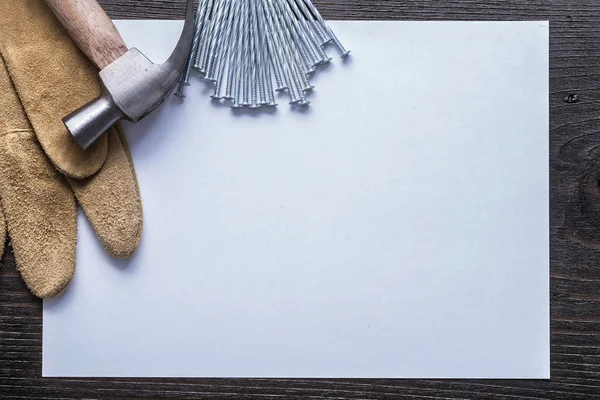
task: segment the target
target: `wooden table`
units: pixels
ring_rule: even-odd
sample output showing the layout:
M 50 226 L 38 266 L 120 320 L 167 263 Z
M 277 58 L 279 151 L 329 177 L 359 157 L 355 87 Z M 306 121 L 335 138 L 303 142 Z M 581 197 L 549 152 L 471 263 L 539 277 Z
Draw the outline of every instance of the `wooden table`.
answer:
M 242 399 L 253 398 L 372 399 L 402 398 L 413 399 L 600 399 L 600 59 L 600 2 L 596 0 L 449 0 L 444 2 L 420 0 L 362 0 L 315 1 L 325 17 L 331 19 L 473 20 L 551 20 L 550 72 L 551 262 L 551 329 L 552 379 L 548 381 L 508 381 L 486 380 L 471 381 L 431 380 L 357 380 L 161 379 L 41 379 L 42 345 L 42 303 L 28 293 L 15 270 L 13 254 L 9 252 L 3 259 L 4 268 L 0 269 L 0 398 L 69 398 L 174 398 L 181 399 L 212 398 Z M 103 0 L 102 4 L 113 18 L 183 18 L 183 0 Z

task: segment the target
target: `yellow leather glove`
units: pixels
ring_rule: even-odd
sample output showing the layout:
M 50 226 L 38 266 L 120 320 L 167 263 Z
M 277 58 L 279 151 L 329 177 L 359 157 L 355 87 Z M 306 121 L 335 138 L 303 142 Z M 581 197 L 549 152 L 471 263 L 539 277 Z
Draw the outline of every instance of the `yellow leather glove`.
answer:
M 10 237 L 18 269 L 26 284 L 36 296 L 44 298 L 58 295 L 68 284 L 74 276 L 77 234 L 77 202 L 81 205 L 106 250 L 115 257 L 130 257 L 139 244 L 142 230 L 142 210 L 136 176 L 125 139 L 120 129 L 112 129 L 88 151 L 82 151 L 72 139 L 61 118 L 100 94 L 98 72 L 76 47 L 43 0 L 1 0 L 0 5 L 0 168 L 0 256 L 6 231 Z

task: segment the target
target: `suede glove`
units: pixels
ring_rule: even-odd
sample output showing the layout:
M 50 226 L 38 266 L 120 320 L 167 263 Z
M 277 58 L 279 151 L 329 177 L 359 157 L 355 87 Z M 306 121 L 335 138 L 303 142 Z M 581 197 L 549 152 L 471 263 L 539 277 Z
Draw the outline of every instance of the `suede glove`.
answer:
M 0 5 L 0 256 L 7 233 L 10 237 L 18 270 L 26 284 L 36 296 L 46 298 L 60 294 L 74 276 L 77 234 L 77 202 L 81 205 L 105 249 L 114 257 L 130 257 L 139 244 L 142 230 L 142 208 L 136 176 L 124 136 L 118 127 L 111 130 L 86 152 L 73 141 L 61 118 L 99 95 L 101 89 L 97 70 L 77 48 L 43 0 L 1 0 Z

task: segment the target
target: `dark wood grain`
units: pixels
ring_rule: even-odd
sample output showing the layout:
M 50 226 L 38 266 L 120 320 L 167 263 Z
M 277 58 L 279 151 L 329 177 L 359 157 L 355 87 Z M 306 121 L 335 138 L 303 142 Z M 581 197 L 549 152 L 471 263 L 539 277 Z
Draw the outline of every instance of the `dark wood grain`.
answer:
M 374 380 L 320 380 L 160 379 L 41 379 L 42 314 L 41 303 L 28 294 L 14 268 L 14 260 L 10 251 L 3 260 L 5 266 L 0 272 L 0 399 L 99 398 L 255 399 L 259 398 L 328 399 L 600 399 L 600 36 L 600 2 L 596 0 L 479 0 L 449 0 L 444 2 L 420 0 L 349 0 L 345 1 L 316 1 L 323 15 L 330 19 L 476 20 L 551 20 L 550 96 L 551 234 L 551 333 L 552 379 L 548 381 L 532 381 Z M 112 18 L 183 18 L 184 1 L 134 0 L 102 0 L 102 4 Z

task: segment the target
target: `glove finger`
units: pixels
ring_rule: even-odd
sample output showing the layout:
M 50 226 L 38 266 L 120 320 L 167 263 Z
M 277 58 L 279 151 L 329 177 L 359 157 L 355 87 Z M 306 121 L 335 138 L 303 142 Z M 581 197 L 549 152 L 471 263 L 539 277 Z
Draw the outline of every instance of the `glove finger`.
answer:
M 0 138 L 0 190 L 18 270 L 26 284 L 35 295 L 42 298 L 51 297 L 61 292 L 71 280 L 75 272 L 75 257 L 77 224 L 76 217 L 76 204 L 68 185 L 47 159 L 38 144 L 32 131 L 24 132 L 5 132 Z
M 97 235 L 107 251 L 114 257 L 130 257 L 135 251 L 140 243 L 143 223 L 143 215 L 142 206 L 137 179 L 124 136 L 120 128 L 108 131 L 108 139 L 109 147 L 107 160 L 99 172 L 90 178 L 80 180 L 68 178 L 78 201 L 89 219 Z
M 71 280 L 75 271 L 75 257 L 77 224 L 76 217 L 76 203 L 72 192 L 63 176 L 52 166 L 39 145 L 15 93 L 11 82 L 3 63 L 0 59 L 0 161 L 0 194 L 17 266 L 25 283 L 36 296 L 44 298 L 53 296 L 61 292 Z
M 79 178 L 91 176 L 99 170 L 106 159 L 108 147 L 107 140 L 104 136 L 87 151 L 82 150 L 75 142 L 61 120 L 65 116 L 101 94 L 101 87 L 97 70 L 78 49 L 43 0 L 1 0 L 0 5 L 0 41 L 2 54 L 19 97 L 40 144 L 56 168 L 68 176 Z

